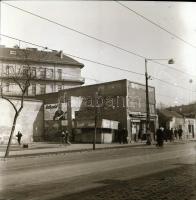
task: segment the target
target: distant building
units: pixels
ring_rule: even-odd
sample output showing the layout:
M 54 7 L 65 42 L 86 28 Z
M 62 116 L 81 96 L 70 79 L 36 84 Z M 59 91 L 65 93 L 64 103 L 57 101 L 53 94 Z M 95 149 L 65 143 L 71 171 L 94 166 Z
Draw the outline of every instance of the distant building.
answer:
M 170 128 L 177 129 L 182 129 L 183 131 L 183 138 L 186 139 L 195 138 L 196 128 L 196 121 L 195 117 L 187 116 L 181 113 L 176 112 L 178 111 L 171 110 L 171 108 L 167 109 L 160 110 L 158 111 L 159 125 L 165 128 L 172 129 Z
M 104 142 L 101 138 L 103 134 L 107 134 L 107 144 L 118 140 L 118 130 L 126 129 L 128 133 L 127 137 L 128 141 L 137 141 L 140 131 L 145 137 L 146 127 L 146 90 L 144 85 L 123 79 L 121 80 L 73 88 L 59 91 L 58 93 L 42 95 L 37 96 L 37 98 L 44 101 L 45 119 L 44 117 L 45 129 L 45 138 L 49 140 L 53 140 L 57 138 L 58 132 L 62 129 L 67 128 L 71 131 L 75 131 L 75 136 L 74 138 L 76 142 L 89 142 L 93 140 L 93 136 L 95 124 L 95 116 L 97 116 L 97 125 L 98 129 L 97 136 L 97 142 Z M 150 127 L 152 132 L 155 132 L 157 121 L 155 94 L 155 87 L 149 87 L 150 120 Z M 63 109 L 66 114 L 65 119 L 60 121 L 53 118 L 54 114 L 58 108 L 58 104 L 62 104 Z
M 12 77 L 14 77 L 12 68 L 19 69 L 25 71 L 27 67 L 31 67 L 32 72 L 35 77 L 31 82 L 31 84 L 26 93 L 26 96 L 32 97 L 36 95 L 41 94 L 56 92 L 60 90 L 82 85 L 85 80 L 81 76 L 81 70 L 84 66 L 84 65 L 73 59 L 63 54 L 63 52 L 51 51 L 40 51 L 35 48 L 31 48 L 21 49 L 17 47 L 15 48 L 7 48 L 3 46 L 0 46 L 0 80 L 3 86 L 3 91 L 4 95 L 15 96 L 20 95 L 20 90 L 18 85 L 14 84 Z M 22 81 L 22 78 L 18 81 Z
M 182 115 L 175 111 L 172 111 L 165 109 L 161 110 L 158 111 L 159 122 L 159 126 L 163 126 L 162 127 L 171 129 L 172 128 L 183 128 L 184 124 L 184 119 Z

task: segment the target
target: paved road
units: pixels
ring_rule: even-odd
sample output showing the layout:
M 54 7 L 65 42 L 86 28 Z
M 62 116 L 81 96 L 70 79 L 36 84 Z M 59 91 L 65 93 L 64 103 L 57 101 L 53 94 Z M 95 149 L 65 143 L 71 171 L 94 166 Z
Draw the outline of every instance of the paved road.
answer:
M 124 149 L 120 149 L 102 150 L 94 152 L 88 152 L 58 155 L 11 159 L 5 161 L 1 161 L 0 178 L 1 182 L 0 195 L 0 199 L 13 200 L 86 200 L 138 200 L 142 199 L 153 200 L 161 199 L 190 200 L 196 200 L 196 143 L 187 143 L 189 144 L 167 145 L 162 149 L 158 149 L 154 146 L 136 147 L 132 147 Z

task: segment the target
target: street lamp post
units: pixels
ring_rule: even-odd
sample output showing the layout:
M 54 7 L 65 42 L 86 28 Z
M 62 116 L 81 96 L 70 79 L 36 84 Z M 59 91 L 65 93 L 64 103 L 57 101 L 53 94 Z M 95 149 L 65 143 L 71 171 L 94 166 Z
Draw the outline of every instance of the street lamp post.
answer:
M 192 86 L 193 80 L 191 79 L 189 80 L 190 86 L 190 93 L 189 91 L 190 95 L 189 104 L 191 104 L 192 100 Z
M 95 100 L 94 105 L 94 110 L 95 108 L 94 112 L 95 116 L 94 120 L 95 126 L 94 132 L 93 143 L 93 150 L 95 150 L 96 146 L 96 142 L 97 128 L 98 114 L 98 109 L 97 105 L 98 107 L 97 102 L 98 96 L 98 92 L 96 92 L 95 95 L 94 102 Z
M 149 59 L 145 58 L 145 78 L 146 94 L 146 140 L 147 140 L 146 144 L 150 145 L 151 143 L 151 136 L 149 134 L 147 135 L 148 130 L 149 132 L 150 124 L 150 114 L 149 99 L 149 95 L 148 80 L 150 77 L 149 75 L 148 77 L 147 67 L 147 63 L 148 61 L 159 60 L 168 60 L 168 64 L 174 64 L 174 60 L 172 59 Z
M 149 77 L 147 71 L 147 64 L 148 60 L 146 58 L 145 60 L 145 81 L 146 85 L 145 83 L 146 87 L 146 134 L 147 144 L 151 144 L 151 141 L 149 136 L 147 136 L 147 132 L 149 128 L 150 120 L 150 115 L 149 100 L 149 94 L 148 85 L 148 81 Z

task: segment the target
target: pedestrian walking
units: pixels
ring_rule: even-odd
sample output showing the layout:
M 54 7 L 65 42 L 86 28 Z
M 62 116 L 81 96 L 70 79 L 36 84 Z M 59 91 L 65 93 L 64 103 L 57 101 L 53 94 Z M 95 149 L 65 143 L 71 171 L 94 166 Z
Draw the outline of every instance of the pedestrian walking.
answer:
M 177 138 L 178 132 L 176 127 L 174 130 L 174 135 L 176 140 Z
M 17 138 L 17 139 L 19 146 L 21 143 L 22 134 L 19 130 L 16 136 Z
M 174 140 L 174 132 L 172 127 L 170 130 L 170 142 L 173 142 Z
M 122 133 L 123 135 L 123 133 L 121 129 L 118 129 L 117 135 L 118 137 L 118 141 L 120 145 L 123 141 Z
M 71 142 L 69 140 L 69 132 L 66 128 L 65 132 L 65 136 L 66 140 L 65 138 L 67 144 L 71 145 Z
M 138 134 L 138 138 L 141 142 L 142 140 L 142 128 L 140 128 Z
M 122 132 L 123 140 L 124 145 L 125 144 L 128 143 L 127 140 L 128 133 L 126 129 L 124 128 Z
M 178 134 L 180 141 L 182 139 L 182 135 L 183 131 L 182 128 L 179 128 L 178 130 Z
M 61 132 L 62 143 L 63 145 L 66 141 L 66 135 L 64 131 Z
M 164 139 L 164 131 L 163 133 L 164 129 L 165 128 L 161 127 L 156 131 L 157 141 L 157 142 L 156 146 L 161 147 L 163 147 Z
M 152 141 L 151 136 L 151 132 L 149 128 L 147 128 L 146 137 L 147 142 L 146 143 L 147 145 L 151 145 Z
M 166 128 L 164 132 L 164 138 L 165 142 L 167 142 L 169 138 L 170 132 L 168 128 Z

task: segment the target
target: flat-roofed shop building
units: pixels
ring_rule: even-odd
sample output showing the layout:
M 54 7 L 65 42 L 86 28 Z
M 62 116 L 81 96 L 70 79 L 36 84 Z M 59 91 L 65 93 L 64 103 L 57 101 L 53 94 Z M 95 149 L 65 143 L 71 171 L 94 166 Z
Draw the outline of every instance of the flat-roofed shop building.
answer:
M 171 107 L 167 109 L 158 110 L 159 125 L 165 128 L 166 129 L 173 129 L 174 132 L 175 128 L 177 130 L 181 129 L 183 130 L 182 137 L 184 139 L 190 139 L 195 138 L 196 128 L 196 119 L 193 113 L 194 111 L 195 110 L 190 110 L 190 114 L 188 113 L 185 114 L 175 108 L 180 108 L 185 107 L 185 105 L 173 108 Z M 186 107 L 191 106 L 186 104 Z M 179 109 L 181 110 L 183 109 Z M 178 136 L 177 138 L 179 138 Z
M 26 96 L 34 96 L 40 94 L 55 92 L 64 89 L 77 86 L 84 84 L 84 78 L 81 77 L 81 70 L 84 66 L 84 65 L 73 59 L 63 54 L 63 52 L 53 51 L 40 51 L 35 48 L 31 48 L 21 49 L 17 47 L 15 48 L 7 48 L 4 46 L 0 46 L 0 80 L 3 85 L 3 91 L 4 95 L 15 96 L 20 95 L 20 89 L 18 85 L 13 81 L 14 72 L 21 70 L 25 72 L 26 69 L 30 67 L 34 76 L 33 80 L 31 80 L 31 84 L 26 93 Z M 21 78 L 22 81 L 22 75 Z
M 48 131 L 48 127 L 54 130 L 56 126 L 59 130 L 66 126 L 70 130 L 74 130 L 76 142 L 88 142 L 92 141 L 95 124 L 95 116 L 97 116 L 98 122 L 97 126 L 98 130 L 97 142 L 103 142 L 100 137 L 103 137 L 98 133 L 109 133 L 110 136 L 107 135 L 107 142 L 115 142 L 117 138 L 115 133 L 117 133 L 116 129 L 127 129 L 128 133 L 128 139 L 129 141 L 138 139 L 139 131 L 145 134 L 146 124 L 146 90 L 144 85 L 123 79 L 121 80 L 86 86 L 71 88 L 57 92 L 59 93 L 42 95 L 38 96 L 38 98 L 43 100 L 45 105 L 45 137 L 48 138 L 55 138 L 55 134 L 51 137 L 52 131 Z M 157 116 L 156 114 L 155 89 L 154 87 L 149 87 L 150 124 L 151 132 L 155 132 Z M 58 106 L 56 105 L 60 103 L 64 104 L 64 108 L 67 116 L 60 122 L 53 120 L 54 110 L 51 115 L 52 108 L 57 109 Z M 118 122 L 117 128 L 116 126 L 116 122 Z M 116 131 L 112 131 L 113 128 Z

